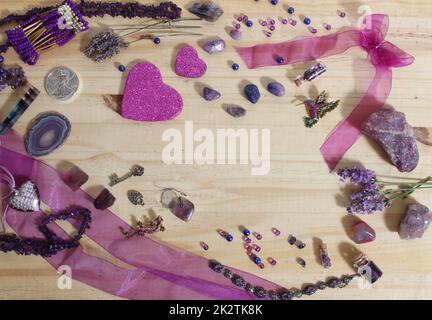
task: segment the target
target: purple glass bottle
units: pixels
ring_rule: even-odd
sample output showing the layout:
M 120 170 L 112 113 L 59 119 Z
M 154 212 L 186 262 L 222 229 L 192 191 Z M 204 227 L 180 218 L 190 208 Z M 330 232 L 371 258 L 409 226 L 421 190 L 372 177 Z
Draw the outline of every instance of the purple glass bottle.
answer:
M 374 262 L 369 259 L 365 254 L 361 253 L 353 259 L 353 265 L 355 269 L 356 267 L 358 274 L 359 274 L 369 282 L 373 284 L 374 283 L 383 275 L 383 273 Z
M 315 79 L 327 71 L 327 69 L 325 65 L 321 62 L 319 62 L 308 69 L 304 72 L 303 76 L 300 76 L 294 81 L 297 86 L 301 86 L 303 83 L 307 81 L 311 81 Z

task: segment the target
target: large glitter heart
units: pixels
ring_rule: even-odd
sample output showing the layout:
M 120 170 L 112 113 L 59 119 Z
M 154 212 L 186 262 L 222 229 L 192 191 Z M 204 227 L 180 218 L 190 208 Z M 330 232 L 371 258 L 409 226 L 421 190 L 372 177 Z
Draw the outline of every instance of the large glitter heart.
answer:
M 28 212 L 32 212 L 39 211 L 40 205 L 40 199 L 38 187 L 31 181 L 28 181 L 21 185 L 21 187 L 15 193 L 13 197 L 9 201 L 9 205 L 13 208 L 19 211 Z
M 156 66 L 147 62 L 143 62 L 135 65 L 129 72 L 123 96 L 121 113 L 124 118 L 141 121 L 164 121 L 172 119 L 179 115 L 183 108 L 183 100 L 180 94 L 174 89 L 163 83 L 162 75 Z
M 204 75 L 207 69 L 207 65 L 203 60 L 198 57 L 198 53 L 193 47 L 188 45 L 181 48 L 177 54 L 176 58 L 175 67 L 175 71 L 177 75 L 188 78 L 198 78 Z

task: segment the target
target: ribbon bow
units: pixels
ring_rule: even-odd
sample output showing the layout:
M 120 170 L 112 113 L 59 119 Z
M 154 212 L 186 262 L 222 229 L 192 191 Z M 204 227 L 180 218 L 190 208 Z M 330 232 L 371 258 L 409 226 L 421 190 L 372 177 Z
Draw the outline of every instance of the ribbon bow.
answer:
M 405 52 L 391 43 L 385 40 L 389 25 L 389 19 L 387 15 L 379 14 L 364 16 L 363 28 L 350 30 L 325 36 L 308 38 L 284 42 L 277 44 L 267 44 L 246 48 L 235 48 L 250 70 L 251 69 L 267 66 L 275 66 L 279 65 L 274 57 L 284 57 L 284 64 L 291 64 L 320 59 L 342 53 L 353 47 L 359 46 L 368 52 L 371 62 L 376 69 L 376 73 L 368 89 L 362 99 L 349 116 L 340 123 L 327 138 L 320 150 L 329 168 L 333 170 L 349 149 L 361 135 L 361 125 L 371 114 L 377 111 L 383 106 L 391 91 L 392 75 L 392 68 L 410 65 L 414 62 L 414 57 Z

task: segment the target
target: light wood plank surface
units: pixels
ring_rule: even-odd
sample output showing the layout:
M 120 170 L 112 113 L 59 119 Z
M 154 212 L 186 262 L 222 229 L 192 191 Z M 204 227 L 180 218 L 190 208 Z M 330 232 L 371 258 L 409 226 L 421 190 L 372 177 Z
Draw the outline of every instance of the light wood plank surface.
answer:
M 246 46 L 266 42 L 275 42 L 310 35 L 304 25 L 279 27 L 272 39 L 266 39 L 257 23 L 258 18 L 284 16 L 288 2 L 296 8 L 297 14 L 309 15 L 321 33 L 325 33 L 321 23 L 328 22 L 336 31 L 355 23 L 362 13 L 357 11 L 360 5 L 369 5 L 373 13 L 387 13 L 391 19 L 388 39 L 415 56 L 416 62 L 412 66 L 394 70 L 393 90 L 387 103 L 405 113 L 412 126 L 432 126 L 431 95 L 432 4 L 430 0 L 338 1 L 291 1 L 281 0 L 276 8 L 264 0 L 218 0 L 226 13 L 215 23 L 202 23 L 205 37 L 164 39 L 160 47 L 145 41 L 138 42 L 108 62 L 96 65 L 82 54 L 83 46 L 102 25 L 140 22 L 106 18 L 90 18 L 92 29 L 67 45 L 45 54 L 36 66 L 24 66 L 29 81 L 43 92 L 14 128 L 23 134 L 30 120 L 43 111 L 55 110 L 67 116 L 73 124 L 71 136 L 64 146 L 42 160 L 55 166 L 69 160 L 91 175 L 84 189 L 94 196 L 98 195 L 101 185 L 107 185 L 109 174 L 126 172 L 132 164 L 141 163 L 147 168 L 143 177 L 129 180 L 111 189 L 117 200 L 111 210 L 127 221 L 147 215 L 150 208 L 163 216 L 168 230 L 155 237 L 169 244 L 250 272 L 287 287 L 292 287 L 352 272 L 351 265 L 344 256 L 354 244 L 349 238 L 346 231 L 351 222 L 345 213 L 342 187 L 335 175 L 329 173 L 318 148 L 332 128 L 353 109 L 365 91 L 373 75 L 373 68 L 362 49 L 351 49 L 347 53 L 325 59 L 328 69 L 327 74 L 312 84 L 296 88 L 291 79 L 303 70 L 304 65 L 248 70 L 233 49 L 234 43 L 225 31 L 233 24 L 235 14 L 244 13 L 254 20 L 256 26 L 250 30 L 243 27 L 244 39 L 236 44 Z M 384 272 L 383 278 L 371 289 L 359 289 L 355 283 L 345 289 L 322 292 L 309 299 L 432 299 L 432 235 L 430 229 L 421 240 L 401 241 L 396 230 L 407 203 L 398 203 L 384 213 L 363 217 L 377 232 L 376 242 L 356 247 L 369 255 Z M 165 165 L 161 157 L 163 147 L 162 132 L 173 127 L 184 132 L 185 121 L 193 121 L 194 128 L 208 128 L 214 132 L 219 128 L 271 129 L 271 169 L 267 176 L 251 176 L 249 165 Z M 182 93 L 185 104 L 184 111 L 177 119 L 162 123 L 138 123 L 123 119 L 104 102 L 103 95 L 113 95 L 122 93 L 126 75 L 117 70 L 118 62 L 130 66 L 141 60 L 148 60 L 160 68 L 166 82 Z M 0 255 L 0 299 L 113 299 L 110 295 L 74 281 L 72 290 L 57 289 L 58 273 L 40 257 L 23 257 L 10 253 Z M 203 78 L 186 80 L 175 75 L 171 64 L 179 44 L 188 43 L 197 48 L 209 36 L 220 36 L 228 42 L 224 54 L 210 55 L 198 49 L 208 65 L 208 71 Z M 78 73 L 82 84 L 80 93 L 72 102 L 59 103 L 50 98 L 43 90 L 45 76 L 53 67 L 66 65 Z M 330 114 L 312 129 L 303 128 L 302 121 L 305 111 L 294 98 L 326 89 L 332 97 L 342 99 L 340 108 Z M 398 170 L 389 164 L 380 150 L 366 138 L 361 138 L 346 155 L 343 163 L 359 162 L 383 175 L 399 176 Z M 188 194 L 197 208 L 191 223 L 186 224 L 158 205 L 160 190 L 165 187 L 174 187 Z M 260 270 L 245 255 L 238 229 L 239 224 L 262 233 L 262 258 L 270 256 L 278 261 L 278 265 Z M 421 178 L 432 174 L 432 153 L 430 147 L 419 144 L 421 159 L 415 171 L 404 176 Z M 40 5 L 54 4 L 58 1 L 20 1 L 0 0 L 0 16 Z M 334 266 L 326 271 L 318 264 L 315 244 L 317 238 L 326 241 Z M 264 95 L 258 105 L 252 106 L 240 93 L 247 80 L 257 84 Z M 283 98 L 272 97 L 262 86 L 270 77 L 286 85 L 287 95 Z M 148 204 L 144 209 L 132 206 L 125 197 L 129 188 L 142 191 Z M 245 118 L 233 119 L 221 109 L 224 104 L 237 104 L 245 107 L 249 112 Z M 222 99 L 210 103 L 203 100 L 199 92 L 206 83 L 222 92 Z M 0 94 L 0 108 L 3 116 L 20 95 L 7 89 Z M 289 233 L 308 243 L 302 252 L 286 243 Z M 420 191 L 415 196 L 417 201 L 432 208 L 431 192 Z M 228 244 L 215 232 L 219 227 L 231 232 L 237 239 Z M 13 49 L 5 55 L 6 64 L 21 63 Z M 299 255 L 308 262 L 304 270 L 294 261 Z M 205 253 L 199 246 L 199 241 L 206 241 L 211 249 Z M 345 10 L 348 18 L 342 19 L 336 15 L 337 8 Z M 277 238 L 271 234 L 271 227 L 277 227 L 283 234 Z M 241 67 L 238 72 L 231 71 L 230 62 L 238 62 Z M 191 1 L 176 0 L 183 7 Z

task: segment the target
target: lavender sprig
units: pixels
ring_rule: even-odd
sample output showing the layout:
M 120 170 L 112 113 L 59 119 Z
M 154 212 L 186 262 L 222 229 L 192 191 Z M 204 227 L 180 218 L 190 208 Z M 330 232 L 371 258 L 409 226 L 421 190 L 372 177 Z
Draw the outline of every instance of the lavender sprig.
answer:
M 376 212 L 380 212 L 391 206 L 392 202 L 398 199 L 404 199 L 411 195 L 415 190 L 425 188 L 432 188 L 429 186 L 423 186 L 429 184 L 432 179 L 432 176 L 420 181 L 412 184 L 393 182 L 382 182 L 378 179 L 374 171 L 366 169 L 359 165 L 348 168 L 341 169 L 337 172 L 342 182 L 348 180 L 355 185 L 361 186 L 360 190 L 355 192 L 350 195 L 350 203 L 346 211 L 351 214 L 355 213 L 364 214 L 371 214 Z M 399 188 L 385 189 L 385 186 L 390 184 L 397 185 Z

